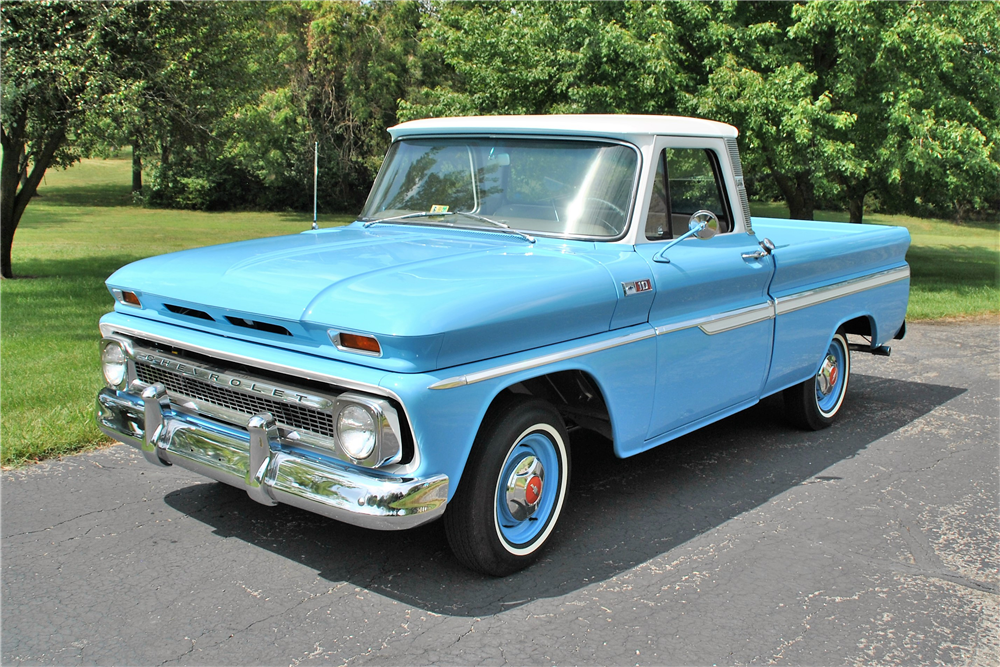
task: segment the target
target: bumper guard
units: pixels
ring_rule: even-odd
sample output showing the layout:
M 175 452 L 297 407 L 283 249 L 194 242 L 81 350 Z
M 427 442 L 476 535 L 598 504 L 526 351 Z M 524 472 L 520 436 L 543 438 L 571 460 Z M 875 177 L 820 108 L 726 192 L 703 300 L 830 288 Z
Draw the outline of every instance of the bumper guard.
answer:
M 106 435 L 139 449 L 150 463 L 160 466 L 176 465 L 246 491 L 253 500 L 266 505 L 287 504 L 337 520 L 371 529 L 392 530 L 411 528 L 436 518 L 444 512 L 448 493 L 448 478 L 444 474 L 422 479 L 381 475 L 328 462 L 319 457 L 282 449 L 273 417 L 268 413 L 252 416 L 244 430 L 172 409 L 163 384 L 154 384 L 144 389 L 141 396 L 104 388 L 97 397 L 97 423 Z

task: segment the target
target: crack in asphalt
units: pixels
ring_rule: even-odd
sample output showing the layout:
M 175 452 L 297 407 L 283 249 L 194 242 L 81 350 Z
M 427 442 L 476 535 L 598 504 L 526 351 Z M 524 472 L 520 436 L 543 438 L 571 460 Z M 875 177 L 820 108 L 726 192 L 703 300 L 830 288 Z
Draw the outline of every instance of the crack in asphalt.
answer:
M 283 610 L 254 621 L 242 629 L 232 631 L 229 636 L 206 646 L 201 650 L 213 649 L 226 643 L 230 640 L 248 631 L 258 624 L 266 622 L 274 618 L 288 614 L 306 603 L 323 597 L 332 594 L 336 588 L 332 588 L 324 592 L 310 595 Z M 173 658 L 168 659 L 160 663 L 158 667 L 162 667 L 167 664 L 177 662 L 194 651 L 197 640 L 213 631 L 214 630 L 208 630 L 197 637 L 191 640 L 192 644 L 188 650 Z
M 116 507 L 110 508 L 104 508 L 84 513 L 75 517 L 58 522 L 45 528 L 2 536 L 3 541 L 15 538 L 45 532 L 51 530 L 57 527 L 80 519 L 92 515 L 107 512 L 113 512 L 128 506 L 145 502 L 149 502 L 147 498 L 142 500 L 124 503 Z
M 187 650 L 176 657 L 165 660 L 159 664 L 159 667 L 162 667 L 167 664 L 173 662 L 179 661 L 194 651 L 197 639 L 191 639 L 191 646 Z M 208 633 L 207 632 L 199 635 L 198 639 Z
M 911 567 L 904 563 L 898 565 L 914 574 L 946 580 L 964 587 L 994 595 L 1000 594 L 1000 589 L 996 584 L 971 578 L 948 568 L 935 551 L 932 545 L 923 539 L 916 516 L 905 505 L 905 501 L 900 501 L 887 492 L 890 506 L 897 516 L 896 524 L 903 539 L 906 543 L 914 560 L 915 565 Z M 911 531 L 910 526 L 914 526 L 918 532 Z

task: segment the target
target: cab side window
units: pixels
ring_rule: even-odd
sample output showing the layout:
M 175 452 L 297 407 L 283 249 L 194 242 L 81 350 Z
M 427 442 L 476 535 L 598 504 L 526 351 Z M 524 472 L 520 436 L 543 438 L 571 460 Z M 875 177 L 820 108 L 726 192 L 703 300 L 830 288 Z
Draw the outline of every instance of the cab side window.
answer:
M 672 236 L 676 237 L 688 231 L 688 223 L 691 215 L 699 210 L 706 209 L 712 211 L 719 220 L 719 233 L 727 232 L 733 230 L 723 191 L 718 161 L 713 151 L 705 149 L 683 148 L 669 148 L 664 150 L 668 180 L 670 219 Z

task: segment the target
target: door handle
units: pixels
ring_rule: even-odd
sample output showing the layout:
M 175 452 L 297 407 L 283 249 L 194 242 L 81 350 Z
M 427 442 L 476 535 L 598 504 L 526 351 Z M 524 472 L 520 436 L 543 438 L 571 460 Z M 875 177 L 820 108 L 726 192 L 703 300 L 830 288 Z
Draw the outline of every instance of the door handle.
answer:
M 766 238 L 759 244 L 760 248 L 756 251 L 742 254 L 742 258 L 746 261 L 757 261 L 770 254 L 776 248 L 773 242 L 770 239 Z

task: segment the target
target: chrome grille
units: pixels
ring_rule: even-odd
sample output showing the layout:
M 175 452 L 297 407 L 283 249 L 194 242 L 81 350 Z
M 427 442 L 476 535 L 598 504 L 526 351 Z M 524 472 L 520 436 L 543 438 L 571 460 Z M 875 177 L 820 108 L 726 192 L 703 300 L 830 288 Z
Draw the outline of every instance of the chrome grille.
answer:
M 178 373 L 145 363 L 135 362 L 136 378 L 147 384 L 162 383 L 169 392 L 252 416 L 265 412 L 271 413 L 278 424 L 297 430 L 302 430 L 329 438 L 334 438 L 334 418 L 331 413 L 313 408 L 278 401 L 262 396 L 253 395 L 218 386 Z

